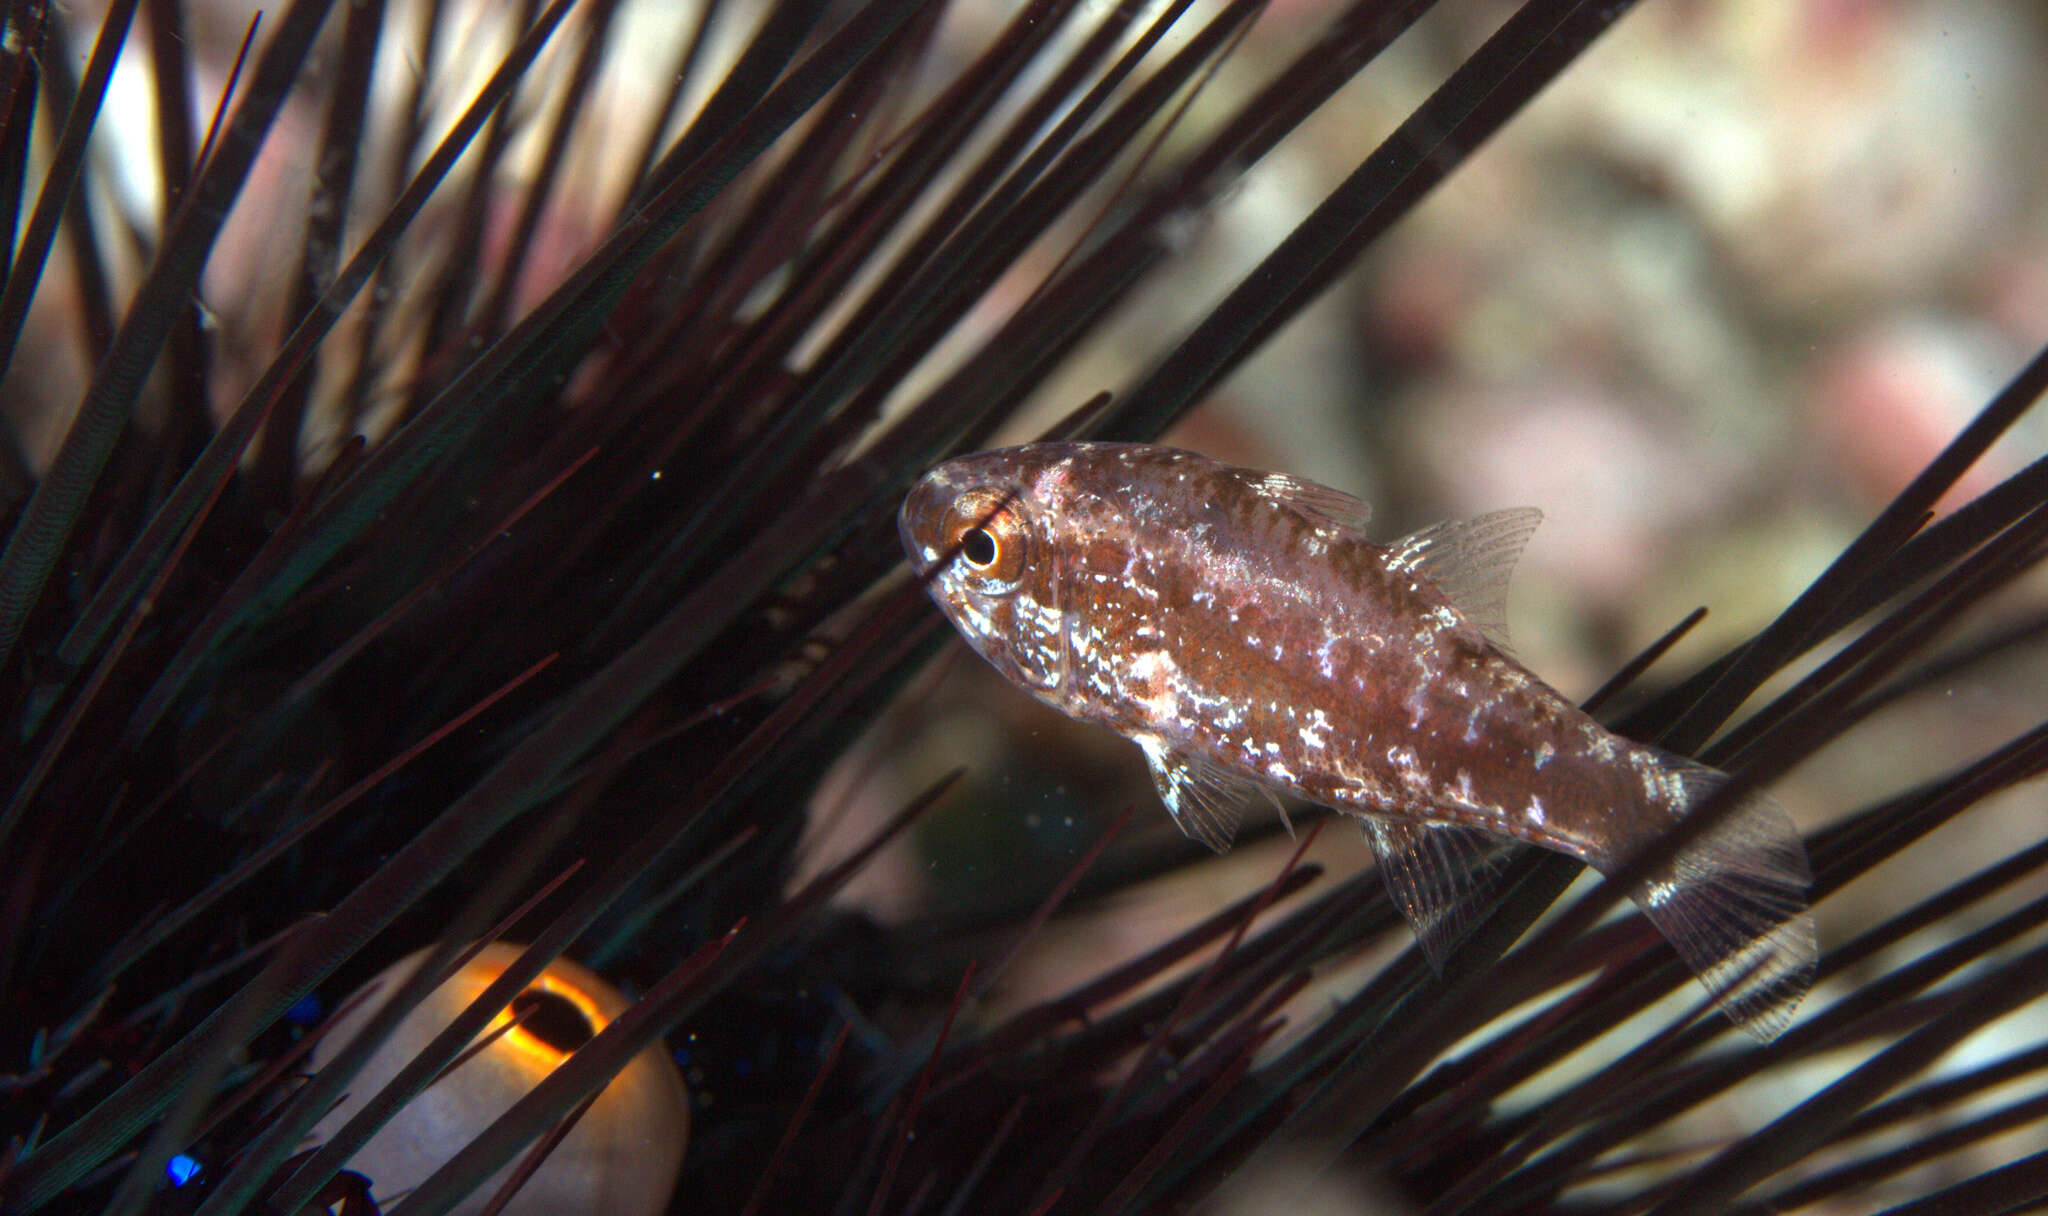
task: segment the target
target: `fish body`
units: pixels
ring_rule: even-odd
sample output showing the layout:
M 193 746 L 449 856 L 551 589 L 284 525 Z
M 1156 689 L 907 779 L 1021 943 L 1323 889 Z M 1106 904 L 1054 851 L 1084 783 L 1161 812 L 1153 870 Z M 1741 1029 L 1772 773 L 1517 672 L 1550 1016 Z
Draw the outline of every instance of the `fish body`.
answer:
M 1382 547 L 1365 538 L 1365 505 L 1330 488 L 1147 444 L 1036 444 L 961 457 L 929 472 L 907 496 L 899 522 L 907 552 L 946 614 L 974 649 L 1011 680 L 1062 712 L 1126 735 L 1145 752 L 1163 801 L 1186 833 L 1220 851 L 1229 845 L 1245 804 L 1262 792 L 1300 797 L 1359 817 L 1397 900 L 1436 962 L 1462 934 L 1492 836 L 1563 852 L 1610 873 L 1676 823 L 1726 777 L 1611 733 L 1517 662 L 1503 647 L 1506 578 L 1540 515 L 1523 509 L 1437 526 Z M 1782 809 L 1753 796 L 1632 895 L 1737 1021 L 1764 1038 L 1781 1029 L 1808 982 L 1815 952 L 1804 895 L 1809 878 L 1803 847 Z

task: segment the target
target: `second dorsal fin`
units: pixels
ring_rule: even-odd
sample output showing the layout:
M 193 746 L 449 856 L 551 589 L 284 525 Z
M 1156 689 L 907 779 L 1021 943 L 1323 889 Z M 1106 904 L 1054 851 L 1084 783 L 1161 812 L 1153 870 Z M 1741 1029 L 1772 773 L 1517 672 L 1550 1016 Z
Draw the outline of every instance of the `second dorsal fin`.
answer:
M 1416 532 L 1389 545 L 1389 568 L 1395 572 L 1414 571 L 1430 581 L 1487 637 L 1503 647 L 1507 645 L 1506 593 L 1514 567 L 1543 516 L 1537 508 L 1511 508 L 1461 520 L 1447 521 Z

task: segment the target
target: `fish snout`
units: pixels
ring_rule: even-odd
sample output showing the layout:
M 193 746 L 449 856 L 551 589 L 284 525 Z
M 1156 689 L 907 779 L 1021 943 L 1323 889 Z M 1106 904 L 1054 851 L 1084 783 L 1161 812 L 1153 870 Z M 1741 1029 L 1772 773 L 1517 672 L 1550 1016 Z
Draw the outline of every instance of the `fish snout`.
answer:
M 913 570 L 920 579 L 931 578 L 939 553 L 938 537 L 946 504 L 946 497 L 933 474 L 928 473 L 912 486 L 899 509 L 898 520 L 899 537 Z

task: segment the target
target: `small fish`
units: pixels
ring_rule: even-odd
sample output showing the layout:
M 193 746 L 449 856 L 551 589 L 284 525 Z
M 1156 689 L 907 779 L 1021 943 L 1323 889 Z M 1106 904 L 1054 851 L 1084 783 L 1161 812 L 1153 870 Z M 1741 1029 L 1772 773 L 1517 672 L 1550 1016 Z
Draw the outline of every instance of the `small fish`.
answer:
M 1136 444 L 1053 443 L 973 454 L 941 464 L 912 487 L 898 519 L 904 545 L 939 606 L 972 647 L 1006 677 L 1064 714 L 1113 729 L 1142 748 L 1163 801 L 1184 833 L 1220 852 L 1229 846 L 1248 800 L 1285 793 L 1359 817 L 1392 893 L 1435 964 L 1467 930 L 1494 840 L 1501 836 L 1561 852 L 1610 874 L 1728 780 L 1721 772 L 1613 735 L 1518 663 L 1505 651 L 1504 604 L 1508 576 L 1541 513 L 1517 509 L 1435 526 L 1381 547 L 1363 538 L 1369 510 L 1356 498 L 1297 478 L 1230 466 L 1181 450 Z M 1631 896 L 1738 1024 L 1766 1041 L 1783 1029 L 1809 984 L 1817 950 L 1805 896 L 1811 877 L 1801 839 L 1780 806 L 1753 794 Z

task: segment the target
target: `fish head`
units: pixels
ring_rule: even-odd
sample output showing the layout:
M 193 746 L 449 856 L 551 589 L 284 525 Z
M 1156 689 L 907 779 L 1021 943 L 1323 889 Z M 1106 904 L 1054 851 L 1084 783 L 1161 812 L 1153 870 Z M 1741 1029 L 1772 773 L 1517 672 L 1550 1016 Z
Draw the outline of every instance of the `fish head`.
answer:
M 1057 535 L 1061 476 L 1057 465 L 1029 447 L 978 453 L 951 460 L 930 471 L 911 488 L 899 514 L 899 533 L 912 565 L 943 612 L 968 643 L 1005 677 L 1057 703 L 1070 666 L 1069 634 L 1062 608 L 1061 564 Z

